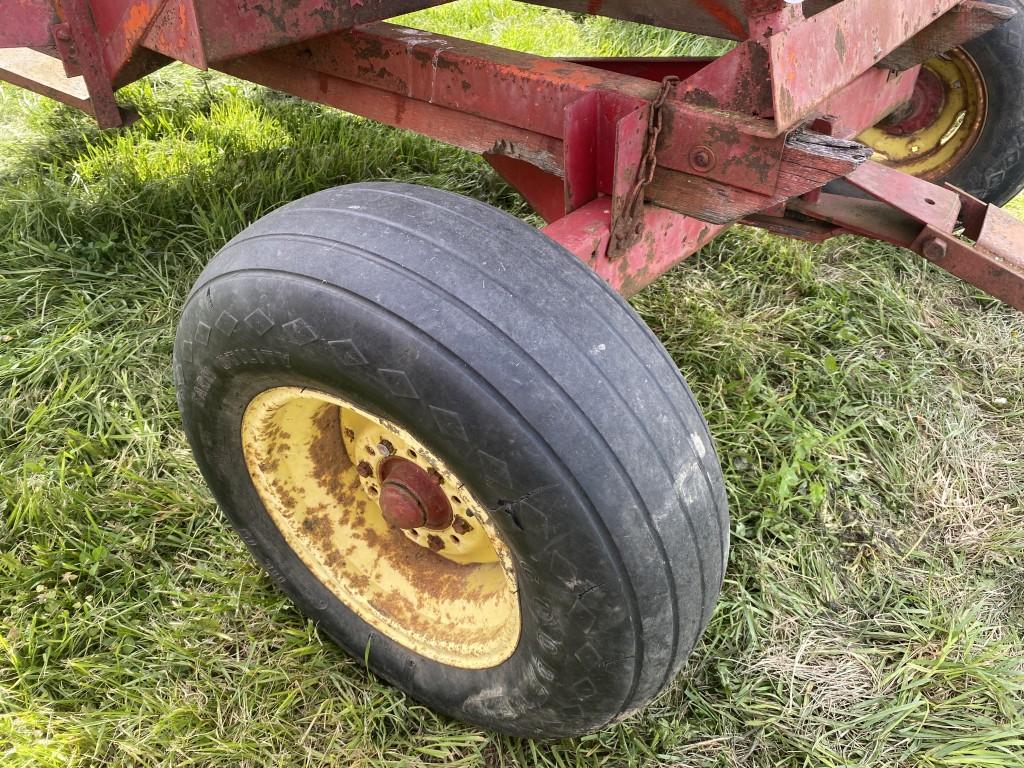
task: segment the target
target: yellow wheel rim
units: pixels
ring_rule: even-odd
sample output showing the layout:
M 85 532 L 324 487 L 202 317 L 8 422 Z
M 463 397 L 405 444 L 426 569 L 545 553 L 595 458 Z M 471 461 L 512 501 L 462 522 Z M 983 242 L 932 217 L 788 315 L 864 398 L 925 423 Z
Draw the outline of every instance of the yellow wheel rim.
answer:
M 242 442 L 247 468 L 264 507 L 290 547 L 324 586 L 371 626 L 412 651 L 439 662 L 460 668 L 479 669 L 497 666 L 513 654 L 520 636 L 520 612 L 511 555 L 491 522 L 486 510 L 450 469 L 409 432 L 338 397 L 306 389 L 283 387 L 266 390 L 251 401 L 242 420 Z M 385 462 L 400 457 L 430 473 L 449 499 L 452 523 L 442 530 L 401 529 L 387 522 L 377 501 L 381 492 L 380 471 Z
M 961 48 L 927 61 L 921 69 L 913 100 L 908 107 L 861 134 L 859 140 L 875 150 L 874 160 L 912 175 L 931 180 L 943 178 L 973 149 L 983 129 L 987 110 L 987 95 L 982 76 L 973 59 Z

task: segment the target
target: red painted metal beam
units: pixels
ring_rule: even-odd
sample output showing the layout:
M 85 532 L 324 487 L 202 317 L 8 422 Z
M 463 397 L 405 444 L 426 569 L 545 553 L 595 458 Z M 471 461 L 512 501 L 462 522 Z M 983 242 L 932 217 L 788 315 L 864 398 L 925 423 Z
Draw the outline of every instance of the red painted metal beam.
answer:
M 767 53 L 775 112 L 774 121 L 778 130 L 784 130 L 797 124 L 810 110 L 838 92 L 881 59 L 958 4 L 961 0 L 905 0 L 895 3 L 890 0 L 846 0 L 815 16 L 766 39 L 762 45 Z
M 564 180 L 557 175 L 545 171 L 527 162 L 509 156 L 486 153 L 482 156 L 512 187 L 519 191 L 535 211 L 546 221 L 551 222 L 561 218 L 570 211 L 566 198 Z
M 848 179 L 876 199 L 869 200 L 822 193 L 816 201 L 792 200 L 788 209 L 833 226 L 837 233 L 846 232 L 868 237 L 911 249 L 936 265 L 1024 312 L 1024 223 L 997 207 L 986 204 L 959 190 L 941 187 L 870 162 L 859 169 Z M 959 224 L 963 225 L 962 236 L 954 232 Z
M 509 51 L 382 23 L 281 49 L 258 57 L 259 62 L 274 60 L 291 68 L 299 79 L 311 70 L 322 74 L 325 81 L 334 78 L 400 97 L 395 103 L 427 103 L 538 134 L 563 139 L 566 111 L 576 102 L 594 92 L 601 93 L 605 110 L 619 111 L 615 118 L 655 99 L 661 87 L 652 81 L 586 66 Z M 787 153 L 785 136 L 760 137 L 766 121 L 727 115 L 671 99 L 665 105 L 665 128 L 658 154 L 658 166 L 770 197 L 791 191 L 783 175 L 783 156 Z M 261 82 L 259 65 L 249 60 L 226 62 L 218 68 Z M 360 113 L 359 98 L 343 95 L 334 105 Z M 274 86 L 289 91 L 283 70 L 282 77 L 273 76 Z M 700 166 L 694 160 L 700 155 L 711 160 Z M 396 115 L 392 123 L 402 125 L 402 115 Z
M 774 133 L 784 132 L 802 121 L 826 100 L 838 93 L 889 54 L 958 4 L 962 0 L 844 0 L 803 21 L 794 12 L 769 16 L 773 24 L 760 29 L 764 36 L 748 41 L 704 69 L 684 85 L 682 95 L 692 103 L 745 116 L 753 114 L 771 120 Z
M 524 160 L 541 169 L 556 174 L 561 174 L 563 147 L 560 139 L 426 101 L 410 98 L 404 95 L 298 67 L 288 60 L 265 54 L 245 57 L 218 65 L 221 71 L 309 100 L 334 106 L 385 123 L 413 131 L 480 154 L 502 155 Z
M 414 130 L 472 150 L 526 161 L 567 181 L 567 210 L 574 209 L 601 193 L 615 194 L 614 172 L 617 123 L 655 100 L 662 87 L 650 81 L 575 64 L 522 54 L 386 24 L 379 24 L 255 56 L 244 57 L 219 66 L 223 71 L 398 126 Z M 651 191 L 662 196 L 665 206 L 714 223 L 727 223 L 801 195 L 849 172 L 866 157 L 861 147 L 842 142 L 773 139 L 763 145 L 742 131 L 746 124 L 727 115 L 709 115 L 672 99 L 665 103 L 665 126 L 657 148 L 658 173 Z M 694 149 L 710 148 L 710 168 L 696 169 Z M 761 191 L 741 189 L 745 186 L 760 187 Z
M 323 0 L 264 0 L 254 1 L 224 0 L 203 0 L 196 3 L 197 18 L 207 60 L 215 62 L 276 47 L 378 21 L 425 8 L 444 4 L 447 0 L 336 0 L 330 3 Z
M 62 0 L 61 7 L 73 44 L 73 58 L 65 61 L 65 66 L 72 65 L 83 77 L 88 88 L 91 111 L 101 128 L 110 128 L 124 125 L 127 115 L 121 111 L 115 98 L 113 84 L 103 58 L 103 45 L 93 20 L 93 14 L 88 0 Z
M 50 0 L 0 0 L 0 48 L 13 47 L 23 47 L 38 48 L 53 46 L 51 26 L 60 21 L 53 4 Z
M 544 228 L 544 232 L 582 260 L 615 289 L 627 297 L 633 295 L 677 264 L 694 254 L 724 230 L 725 225 L 714 225 L 655 206 L 647 206 L 644 213 L 645 223 L 644 235 L 639 242 L 617 258 L 609 258 L 607 254 L 612 230 L 612 214 L 610 200 L 602 197 Z
M 912 249 L 937 266 L 1019 310 L 1024 311 L 1024 262 L 1020 258 L 1020 245 L 1024 240 L 1024 226 L 1014 218 L 1011 224 L 1000 235 L 1000 239 L 1007 239 L 1015 245 L 1012 251 L 1001 251 L 980 240 L 972 245 L 949 233 L 929 227 L 923 229 L 918 239 L 911 245 Z M 998 228 L 1001 224 L 989 224 L 989 228 Z M 1003 213 L 999 208 L 992 208 L 994 212 Z
M 912 100 L 920 67 L 897 73 L 875 66 L 835 96 L 823 103 L 820 109 L 822 120 L 815 123 L 814 128 L 819 131 L 838 138 L 854 138 L 869 128 L 876 125 L 900 106 Z
M 102 52 L 105 70 L 111 79 L 137 51 L 149 27 L 164 4 L 166 0 L 91 0 L 90 5 L 91 16 L 98 34 L 103 43 Z
M 380 23 L 285 48 L 266 54 L 298 71 L 311 70 L 403 97 L 407 100 L 425 102 L 552 137 L 561 137 L 564 129 L 563 114 L 568 106 L 593 90 L 602 90 L 648 102 L 656 96 L 660 86 L 645 80 L 450 37 L 384 23 Z M 217 67 L 228 71 L 236 65 L 231 61 Z

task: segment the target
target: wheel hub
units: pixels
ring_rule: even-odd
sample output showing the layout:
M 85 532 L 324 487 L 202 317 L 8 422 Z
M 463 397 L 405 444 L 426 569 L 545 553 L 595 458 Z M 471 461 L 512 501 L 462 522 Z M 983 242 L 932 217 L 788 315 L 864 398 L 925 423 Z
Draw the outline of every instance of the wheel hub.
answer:
M 946 101 L 946 86 L 934 70 L 922 67 L 910 103 L 882 123 L 880 127 L 891 136 L 907 136 L 922 130 L 931 125 L 939 118 Z
M 397 457 L 384 460 L 380 468 L 381 487 L 379 504 L 384 518 L 398 529 L 409 530 L 424 527 L 434 530 L 444 530 L 453 524 L 453 514 L 446 496 L 434 477 L 411 461 Z

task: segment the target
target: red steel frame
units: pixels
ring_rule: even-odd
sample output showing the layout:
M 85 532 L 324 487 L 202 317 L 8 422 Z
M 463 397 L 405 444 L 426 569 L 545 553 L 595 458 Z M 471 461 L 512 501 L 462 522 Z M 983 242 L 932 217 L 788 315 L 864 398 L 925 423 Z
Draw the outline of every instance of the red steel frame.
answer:
M 961 192 L 919 180 L 870 162 L 870 151 L 850 139 L 910 100 L 921 62 L 993 28 L 1011 15 L 1005 8 L 971 0 L 687 0 L 536 0 L 544 5 L 647 22 L 737 40 L 735 49 L 716 59 L 547 59 L 385 23 L 383 18 L 441 3 L 419 0 L 65 0 L 0 0 L 0 49 L 19 47 L 52 57 L 67 77 L 83 77 L 87 99 L 11 64 L 0 50 L 0 77 L 90 110 L 104 127 L 120 125 L 131 117 L 115 100 L 115 89 L 175 59 L 224 72 L 479 152 L 550 222 L 544 231 L 590 265 L 617 290 L 630 295 L 711 240 L 730 224 L 742 221 L 813 241 L 850 232 L 902 245 L 1020 309 L 1024 309 L 1024 226 Z M 843 178 L 868 196 L 850 196 L 828 185 Z

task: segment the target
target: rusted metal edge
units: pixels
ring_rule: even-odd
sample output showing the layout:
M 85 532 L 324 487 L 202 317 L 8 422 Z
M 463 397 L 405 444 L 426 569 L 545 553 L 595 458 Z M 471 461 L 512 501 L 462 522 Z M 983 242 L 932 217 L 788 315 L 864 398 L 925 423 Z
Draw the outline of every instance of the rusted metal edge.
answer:
M 1007 6 L 973 0 L 965 0 L 880 61 L 878 65 L 896 73 L 909 70 L 933 57 L 949 51 L 998 28 L 1017 15 L 1017 10 Z
M 96 29 L 88 0 L 62 0 L 62 7 L 66 22 L 70 27 L 74 45 L 76 66 L 79 67 L 89 92 L 91 111 L 101 128 L 117 127 L 124 124 L 128 115 L 120 109 L 115 98 L 112 82 L 107 72 L 103 58 L 102 44 Z
M 941 268 L 1019 310 L 1024 310 L 1024 223 L 995 206 L 988 205 L 960 191 L 929 185 L 932 189 L 928 193 L 933 199 L 945 194 L 956 194 L 960 203 L 961 217 L 948 226 L 943 222 L 928 223 L 922 219 L 920 206 L 913 198 L 904 206 L 896 199 L 884 202 L 824 193 L 813 201 L 796 199 L 790 202 L 787 209 L 832 227 L 832 235 L 849 233 L 872 238 L 910 249 Z M 964 230 L 958 235 L 955 230 L 962 222 Z M 761 222 L 755 217 L 749 222 L 758 226 Z
M 799 24 L 795 24 L 763 41 L 771 74 L 775 127 L 780 131 L 793 127 L 813 108 L 836 93 L 934 21 L 938 17 L 956 6 L 961 0 L 903 0 L 895 4 L 890 0 L 844 0 Z

